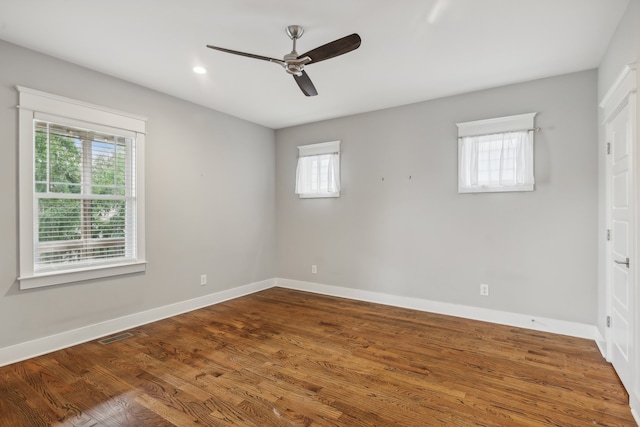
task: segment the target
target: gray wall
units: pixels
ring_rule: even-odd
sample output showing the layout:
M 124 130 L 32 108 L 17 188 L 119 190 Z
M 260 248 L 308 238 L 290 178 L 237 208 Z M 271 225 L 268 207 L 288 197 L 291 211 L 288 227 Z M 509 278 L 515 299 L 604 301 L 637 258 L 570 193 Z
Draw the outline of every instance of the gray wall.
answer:
M 546 317 L 595 324 L 597 299 L 597 72 L 592 70 L 343 118 L 276 130 L 277 277 Z M 536 191 L 523 193 L 457 194 L 457 129 L 454 123 L 538 111 L 536 123 L 543 130 L 536 135 L 535 160 Z M 297 145 L 342 139 L 342 197 L 338 199 L 299 199 L 293 194 Z M 491 297 L 479 297 L 479 283 L 490 284 Z M 318 274 L 311 274 L 310 265 L 317 264 Z
M 0 41 L 0 142 L 2 146 L 0 158 L 0 308 L 0 347 L 6 346 L 231 288 L 275 277 L 275 160 L 274 131 L 61 61 Z M 146 161 L 147 257 L 149 262 L 146 274 L 24 291 L 20 291 L 17 281 L 17 97 L 16 84 L 129 112 L 148 117 Z M 208 274 L 208 286 L 200 287 L 200 274 Z

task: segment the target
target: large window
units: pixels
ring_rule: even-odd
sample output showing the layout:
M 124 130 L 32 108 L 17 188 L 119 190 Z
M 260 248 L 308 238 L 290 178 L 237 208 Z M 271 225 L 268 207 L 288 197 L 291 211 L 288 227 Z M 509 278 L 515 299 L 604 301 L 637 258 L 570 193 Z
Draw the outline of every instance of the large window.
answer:
M 340 197 L 340 141 L 334 141 L 323 143 L 306 145 L 297 147 L 299 152 L 296 173 L 296 187 L 295 192 L 302 198 L 336 197 Z
M 534 190 L 533 145 L 534 121 L 535 113 L 462 123 L 458 124 L 459 139 L 458 148 L 459 166 L 458 183 L 459 193 L 482 192 L 529 191 Z
M 127 114 L 25 88 L 19 87 L 20 98 L 20 284 L 23 289 L 141 271 L 144 270 L 144 221 L 143 166 L 144 120 Z

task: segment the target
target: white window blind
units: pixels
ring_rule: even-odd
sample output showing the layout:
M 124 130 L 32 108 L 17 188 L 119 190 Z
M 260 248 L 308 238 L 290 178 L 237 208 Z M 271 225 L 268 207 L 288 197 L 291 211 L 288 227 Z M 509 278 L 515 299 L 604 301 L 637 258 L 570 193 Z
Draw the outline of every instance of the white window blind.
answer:
M 145 118 L 116 110 L 19 86 L 19 199 L 20 289 L 27 289 L 145 271 L 144 164 Z
M 37 213 L 34 217 L 34 230 L 36 234 L 34 241 L 34 273 L 98 264 L 106 262 L 129 262 L 136 259 L 135 206 L 135 138 L 89 130 L 46 121 L 34 120 L 35 140 L 34 202 Z
M 459 169 L 458 184 L 460 193 L 479 192 L 525 191 L 532 191 L 534 187 L 533 142 L 533 120 L 535 113 L 458 124 L 459 132 Z
M 340 141 L 307 145 L 298 147 L 299 154 L 296 171 L 296 180 L 295 193 L 302 198 L 335 197 L 339 197 L 340 193 Z

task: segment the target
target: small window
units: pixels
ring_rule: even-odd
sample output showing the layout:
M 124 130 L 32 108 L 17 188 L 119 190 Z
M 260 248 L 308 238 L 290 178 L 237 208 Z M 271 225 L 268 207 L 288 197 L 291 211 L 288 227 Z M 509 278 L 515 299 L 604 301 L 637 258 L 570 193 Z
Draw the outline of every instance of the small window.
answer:
M 340 197 L 340 141 L 322 143 L 300 146 L 298 146 L 298 159 L 296 173 L 296 185 L 295 192 L 301 198 Z
M 458 128 L 458 160 L 459 164 L 458 183 L 458 193 L 520 191 L 534 191 L 533 145 L 534 121 L 535 113 L 526 114 L 457 124 Z
M 144 271 L 144 205 L 142 160 L 144 137 L 144 121 L 99 107 L 25 88 L 18 88 L 20 92 L 20 285 L 23 289 Z

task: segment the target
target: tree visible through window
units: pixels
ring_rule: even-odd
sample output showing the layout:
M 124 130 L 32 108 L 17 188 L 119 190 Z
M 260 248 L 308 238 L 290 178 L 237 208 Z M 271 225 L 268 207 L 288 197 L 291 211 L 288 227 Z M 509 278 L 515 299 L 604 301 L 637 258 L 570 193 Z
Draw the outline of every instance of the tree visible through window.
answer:
M 53 123 L 36 121 L 35 126 L 35 196 L 38 202 L 38 237 L 35 264 L 42 269 L 53 264 L 85 262 L 98 259 L 126 257 L 125 240 L 127 230 L 127 181 L 131 182 L 131 171 L 126 167 L 127 151 L 131 151 L 133 140 L 127 138 L 74 128 Z

